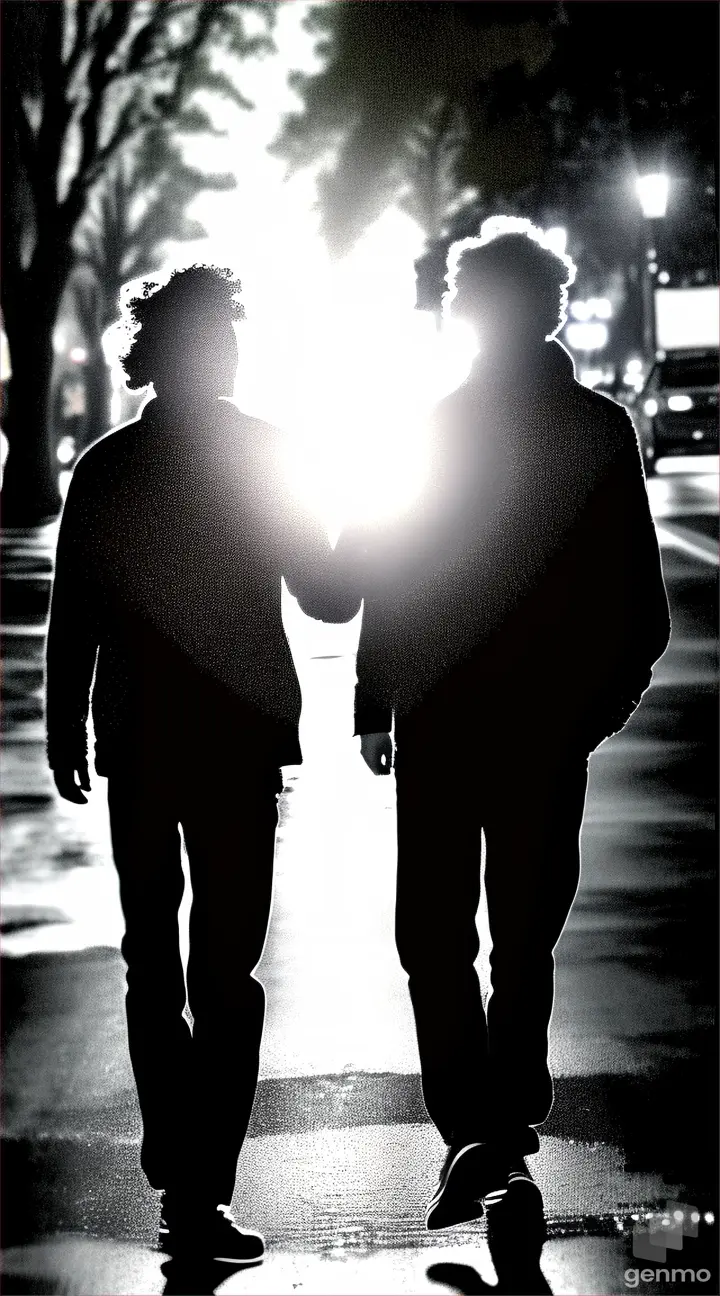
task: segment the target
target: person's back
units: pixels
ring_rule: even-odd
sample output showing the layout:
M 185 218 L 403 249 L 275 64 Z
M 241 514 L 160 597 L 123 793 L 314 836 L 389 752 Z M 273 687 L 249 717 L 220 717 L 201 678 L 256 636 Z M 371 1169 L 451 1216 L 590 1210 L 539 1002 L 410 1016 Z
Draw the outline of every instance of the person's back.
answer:
M 84 724 L 95 649 L 98 655 L 93 702 L 97 772 L 105 773 L 132 750 L 153 741 L 173 752 L 179 739 L 234 742 L 239 725 L 253 759 L 265 756 L 275 767 L 300 761 L 297 730 L 302 700 L 281 617 L 281 579 L 283 575 L 308 614 L 333 621 L 351 614 L 330 581 L 331 552 L 323 530 L 290 496 L 283 471 L 281 434 L 272 426 L 242 413 L 226 396 L 232 389 L 238 354 L 230 319 L 215 320 L 217 288 L 202 266 L 174 278 L 166 289 L 135 304 L 144 321 L 125 362 L 133 387 L 154 383 L 157 395 L 145 405 L 139 418 L 102 438 L 81 457 L 73 475 L 61 525 L 47 653 L 48 753 L 53 767 L 77 756 L 74 745 Z
M 437 1191 L 427 1210 L 427 1228 L 439 1229 L 480 1217 L 484 1202 L 510 1191 L 511 1182 L 530 1178 L 523 1157 L 539 1150 L 538 1130 L 553 1105 L 553 1086 L 548 1064 L 548 1032 L 554 997 L 554 954 L 580 878 L 579 838 L 588 778 L 588 755 L 607 735 L 621 728 L 639 701 L 670 633 L 667 601 L 634 429 L 621 408 L 575 383 L 571 358 L 555 340 L 571 265 L 526 233 L 459 244 L 451 311 L 477 327 L 482 348 L 468 381 L 436 410 L 432 483 L 413 516 L 383 539 L 344 540 L 349 557 L 365 575 L 365 609 L 357 660 L 356 726 L 365 760 L 375 773 L 389 772 L 391 722 L 395 725 L 398 855 L 396 938 L 414 1009 L 426 1107 L 449 1148 Z M 476 969 L 483 836 L 492 993 L 483 1005 Z
M 467 382 L 443 401 L 433 415 L 434 451 L 431 484 L 414 512 L 393 531 L 367 538 L 365 558 L 365 609 L 358 653 L 358 733 L 365 709 L 392 708 L 397 717 L 436 702 L 439 710 L 463 709 L 475 698 L 526 707 L 541 690 L 545 704 L 587 708 L 588 723 L 616 723 L 612 707 L 638 701 L 668 637 L 667 603 L 634 427 L 622 407 L 576 382 L 571 357 L 556 341 L 480 356 Z
M 89 787 L 85 726 L 92 683 L 97 772 L 107 776 L 111 835 L 125 924 L 128 1040 L 143 1122 L 141 1164 L 152 1187 L 163 1192 L 160 1241 L 169 1251 L 254 1261 L 264 1252 L 261 1237 L 241 1232 L 218 1206 L 230 1202 L 256 1086 L 266 997 L 254 971 L 261 957 L 270 916 L 275 834 L 282 765 L 302 759 L 297 735 L 301 695 L 281 619 L 281 577 L 310 616 L 345 621 L 357 612 L 360 600 L 341 591 L 333 577 L 332 551 L 320 525 L 294 504 L 282 482 L 279 432 L 240 413 L 230 400 L 238 357 L 233 328 L 237 285 L 223 272 L 199 266 L 173 275 L 166 286 L 132 304 L 140 330 L 123 362 L 132 387 L 155 386 L 156 394 L 138 420 L 104 437 L 81 458 L 72 477 L 60 529 L 47 649 L 47 754 L 61 796 L 82 804 Z M 193 891 L 187 981 L 180 954 L 177 911 L 184 888 L 179 831 L 182 827 Z

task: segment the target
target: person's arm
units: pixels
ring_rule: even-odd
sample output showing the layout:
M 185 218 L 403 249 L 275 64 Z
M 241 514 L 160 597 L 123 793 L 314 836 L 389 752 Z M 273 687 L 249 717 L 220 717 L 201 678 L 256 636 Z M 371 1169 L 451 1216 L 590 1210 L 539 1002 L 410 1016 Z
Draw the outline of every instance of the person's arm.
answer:
M 46 722 L 48 763 L 53 772 L 58 790 L 64 798 L 79 803 L 85 803 L 83 792 L 89 790 L 87 747 L 87 723 L 90 695 L 98 645 L 96 594 L 91 577 L 92 543 L 89 532 L 92 493 L 85 465 L 81 462 L 75 469 L 63 511 L 57 548 L 46 653 Z
M 289 591 L 297 600 L 303 612 L 308 616 L 327 623 L 344 623 L 356 616 L 361 606 L 362 592 L 351 566 L 344 561 L 344 555 L 333 550 L 325 530 L 305 509 L 293 502 L 287 534 L 283 562 L 283 574 Z
M 638 704 L 651 682 L 653 667 L 667 647 L 671 628 L 667 596 L 663 579 L 660 552 L 650 508 L 638 444 L 631 420 L 625 415 L 617 454 L 599 499 L 602 525 L 591 540 L 591 563 L 586 587 L 590 613 L 596 628 L 590 645 L 597 680 L 596 709 L 607 731 L 606 736 L 621 729 Z

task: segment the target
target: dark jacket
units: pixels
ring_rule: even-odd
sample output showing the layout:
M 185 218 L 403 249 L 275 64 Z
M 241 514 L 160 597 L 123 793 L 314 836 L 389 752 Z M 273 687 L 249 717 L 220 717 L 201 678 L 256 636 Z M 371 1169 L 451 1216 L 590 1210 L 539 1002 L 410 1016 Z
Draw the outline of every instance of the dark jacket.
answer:
M 102 774 L 144 744 L 161 751 L 178 743 L 227 741 L 275 764 L 299 763 L 298 723 L 302 698 L 281 618 L 281 576 L 309 616 L 328 621 L 345 621 L 357 612 L 360 600 L 340 591 L 333 581 L 332 551 L 321 527 L 293 500 L 284 483 L 280 434 L 271 426 L 242 414 L 230 401 L 206 403 L 174 421 L 152 400 L 138 419 L 105 436 L 81 457 L 73 475 L 61 521 L 47 645 L 47 741 L 50 766 L 75 762 L 86 751 L 86 725 L 91 687 L 97 770 Z
M 437 703 L 456 710 L 460 724 L 466 704 L 479 697 L 489 709 L 543 707 L 553 715 L 575 708 L 590 749 L 625 722 L 650 682 L 652 666 L 667 646 L 670 625 L 659 554 L 634 427 L 618 404 L 576 383 L 570 355 L 556 342 L 544 345 L 534 366 L 485 374 L 478 363 L 467 382 L 438 406 L 433 420 L 430 482 L 420 502 L 393 530 L 342 537 L 343 558 L 364 588 L 365 608 L 357 661 L 356 733 L 387 730 L 391 719 Z

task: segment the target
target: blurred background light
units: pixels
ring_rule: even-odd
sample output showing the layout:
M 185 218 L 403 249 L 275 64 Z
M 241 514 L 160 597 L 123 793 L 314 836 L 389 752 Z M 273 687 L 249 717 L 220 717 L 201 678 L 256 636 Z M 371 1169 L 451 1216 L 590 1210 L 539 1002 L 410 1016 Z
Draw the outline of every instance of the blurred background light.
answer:
M 606 346 L 608 335 L 607 327 L 602 323 L 595 322 L 569 324 L 565 330 L 565 335 L 569 345 L 574 350 L 586 351 L 599 350 Z
M 669 178 L 667 174 L 662 172 L 656 172 L 637 177 L 635 183 L 636 193 L 645 219 L 661 219 L 666 215 L 669 192 Z
M 709 285 L 704 287 L 684 288 L 657 288 L 655 296 L 657 343 L 660 348 L 667 350 L 717 348 L 720 344 L 720 288 Z
M 573 319 L 580 321 L 587 321 L 590 317 L 590 310 L 589 303 L 578 299 L 570 304 L 570 313 Z

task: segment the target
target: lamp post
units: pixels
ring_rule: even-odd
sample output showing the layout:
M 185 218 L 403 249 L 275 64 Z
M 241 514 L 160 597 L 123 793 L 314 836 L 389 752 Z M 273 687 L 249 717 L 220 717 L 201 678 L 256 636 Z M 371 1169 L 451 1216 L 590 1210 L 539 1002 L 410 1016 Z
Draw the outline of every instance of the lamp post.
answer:
M 646 223 L 645 230 L 646 234 L 643 265 L 640 270 L 642 295 L 643 339 L 645 355 L 650 365 L 654 362 L 656 354 L 655 287 L 658 269 L 657 250 L 657 221 L 662 220 L 666 215 L 669 192 L 669 178 L 666 173 L 656 172 L 637 177 L 635 184 L 636 194 Z

